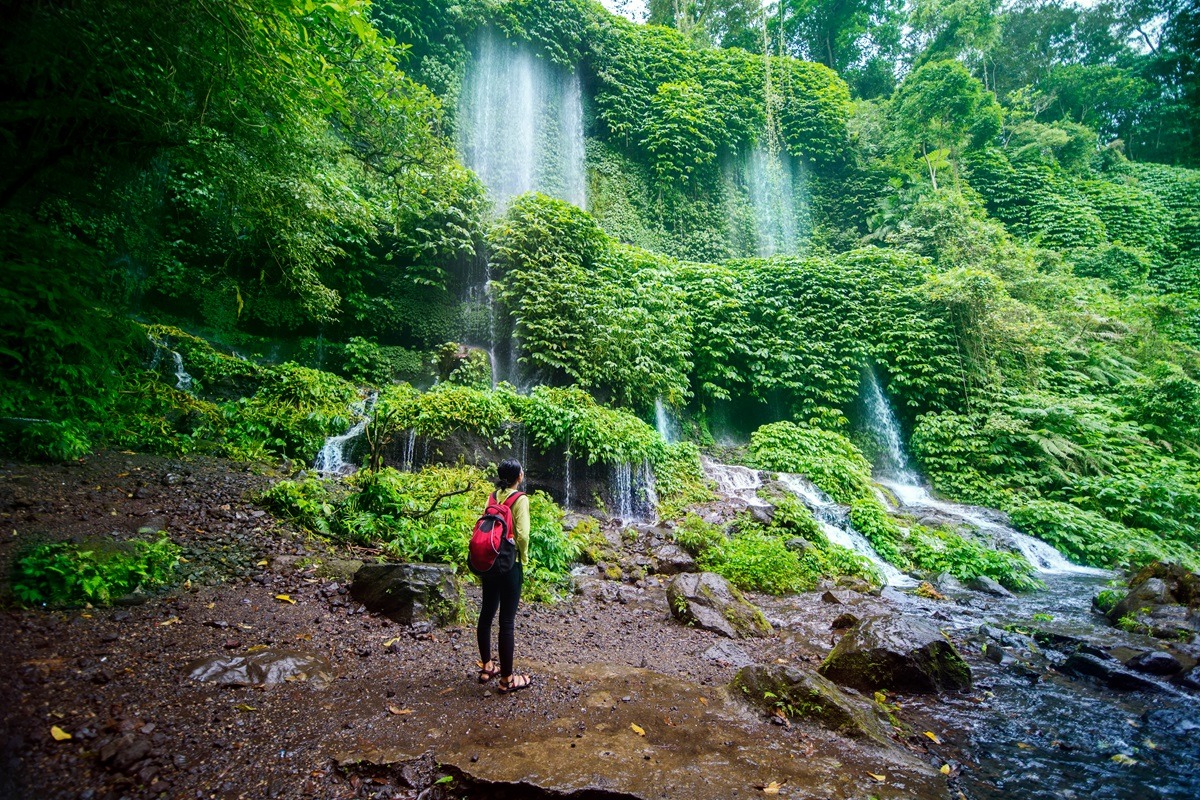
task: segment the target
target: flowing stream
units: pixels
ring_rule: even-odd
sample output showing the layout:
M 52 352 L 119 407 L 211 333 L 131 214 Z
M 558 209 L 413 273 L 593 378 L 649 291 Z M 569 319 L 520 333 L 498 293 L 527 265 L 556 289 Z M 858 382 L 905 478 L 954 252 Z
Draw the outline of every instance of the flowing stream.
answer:
M 356 468 L 354 454 L 358 440 L 364 433 L 370 420 L 371 413 L 378 395 L 373 393 L 361 405 L 357 412 L 362 417 L 348 430 L 342 434 L 328 438 L 314 461 L 313 468 L 322 475 L 342 475 L 352 473 Z

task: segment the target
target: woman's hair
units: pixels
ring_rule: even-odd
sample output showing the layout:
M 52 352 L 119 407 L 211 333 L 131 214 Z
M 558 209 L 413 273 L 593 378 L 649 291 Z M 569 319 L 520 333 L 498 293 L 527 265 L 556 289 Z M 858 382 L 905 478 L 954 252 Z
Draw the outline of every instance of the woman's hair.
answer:
M 497 469 L 498 478 L 497 481 L 497 486 L 502 489 L 511 487 L 520 477 L 522 470 L 520 462 L 514 459 L 506 459 L 500 463 Z

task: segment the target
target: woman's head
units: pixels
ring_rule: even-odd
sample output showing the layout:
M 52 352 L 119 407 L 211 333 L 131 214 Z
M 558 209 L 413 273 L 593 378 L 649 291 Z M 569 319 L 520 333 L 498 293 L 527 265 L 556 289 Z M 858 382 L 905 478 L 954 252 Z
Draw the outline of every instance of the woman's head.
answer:
M 515 486 L 521 479 L 523 470 L 520 462 L 514 459 L 506 459 L 500 463 L 497 469 L 498 477 L 497 482 L 498 488 L 509 488 Z

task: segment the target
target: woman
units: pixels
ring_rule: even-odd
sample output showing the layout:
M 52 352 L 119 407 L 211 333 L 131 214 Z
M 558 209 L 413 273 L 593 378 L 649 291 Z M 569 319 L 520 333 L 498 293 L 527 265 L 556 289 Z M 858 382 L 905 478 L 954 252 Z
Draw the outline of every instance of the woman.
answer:
M 484 683 L 499 674 L 498 693 L 505 694 L 529 687 L 532 678 L 527 674 L 513 675 L 514 627 L 523 581 L 523 565 L 528 562 L 530 519 L 528 497 L 522 493 L 511 506 L 517 550 L 514 566 L 507 573 L 496 575 L 485 572 L 481 577 L 483 592 L 477 631 L 481 670 L 478 681 Z M 507 459 L 498 466 L 496 501 L 502 503 L 516 491 L 524 479 L 524 473 L 519 461 Z M 499 610 L 499 665 L 491 659 L 491 628 L 497 609 Z

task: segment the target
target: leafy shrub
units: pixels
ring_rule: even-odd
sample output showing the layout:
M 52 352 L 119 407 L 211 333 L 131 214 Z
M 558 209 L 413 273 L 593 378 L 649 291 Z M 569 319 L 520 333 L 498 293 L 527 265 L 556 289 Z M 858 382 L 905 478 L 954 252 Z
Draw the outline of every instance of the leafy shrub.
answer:
M 566 449 L 576 456 L 585 458 L 590 465 L 599 462 L 610 464 L 637 463 L 648 460 L 654 463 L 660 458 L 664 443 L 654 428 L 632 414 L 600 405 L 590 395 L 578 388 L 553 388 L 540 386 L 527 397 L 514 399 L 519 418 L 525 425 L 527 435 L 543 450 Z
M 799 592 L 811 587 L 812 581 L 806 581 L 798 554 L 788 549 L 783 539 L 752 529 L 739 532 L 729 539 L 723 539 L 715 545 L 700 552 L 697 562 L 701 568 L 720 574 L 740 589 L 780 595 Z
M 948 572 L 960 580 L 967 581 L 980 576 L 986 576 L 1015 591 L 1030 591 L 1044 586 L 1036 577 L 1034 568 L 1022 555 L 988 549 L 952 531 L 912 525 L 902 545 L 905 556 L 916 568 L 935 573 Z
M 38 545 L 14 560 L 13 593 L 20 602 L 29 605 L 78 605 L 86 603 L 106 606 L 113 600 L 139 589 L 152 589 L 169 583 L 181 550 L 163 532 L 155 541 L 131 540 L 122 542 L 109 540 L 92 540 L 82 544 L 54 543 Z
M 1093 600 L 1093 606 L 1102 613 L 1106 614 L 1114 608 L 1125 596 L 1127 592 L 1120 590 L 1106 589 L 1100 591 Z
M 277 515 L 289 519 L 303 527 L 312 531 L 327 534 L 331 533 L 331 521 L 334 515 L 335 501 L 329 489 L 329 483 L 323 480 L 311 477 L 301 481 L 284 480 L 277 482 L 262 492 L 258 498 L 259 502 Z
M 1144 283 L 1153 268 L 1153 262 L 1148 253 L 1144 251 L 1120 245 L 1104 245 L 1097 248 L 1075 251 L 1072 263 L 1072 270 L 1079 276 L 1100 278 L 1119 291 L 1128 291 Z
M 276 367 L 272 379 L 265 382 L 251 398 L 245 398 L 226 408 L 226 419 L 230 421 L 230 437 L 266 440 L 266 448 L 279 455 L 311 462 L 327 438 L 347 429 L 351 402 L 358 400 L 358 394 L 352 385 L 335 375 L 289 363 Z
M 761 469 L 802 474 L 824 491 L 836 502 L 847 505 L 860 498 L 871 496 L 870 482 L 871 478 L 870 465 L 855 445 L 843 435 L 825 430 L 806 427 L 790 422 L 780 422 L 762 426 L 751 435 L 751 454 L 756 465 Z
M 720 529 L 716 526 L 706 522 L 698 515 L 694 513 L 688 513 L 674 530 L 673 535 L 675 542 L 693 555 L 699 555 L 718 546 L 727 539 Z
M 698 447 L 689 441 L 665 445 L 662 455 L 654 462 L 655 485 L 659 500 L 659 516 L 663 519 L 673 519 L 681 516 L 688 507 L 710 501 L 715 497 L 708 485 L 700 464 Z

